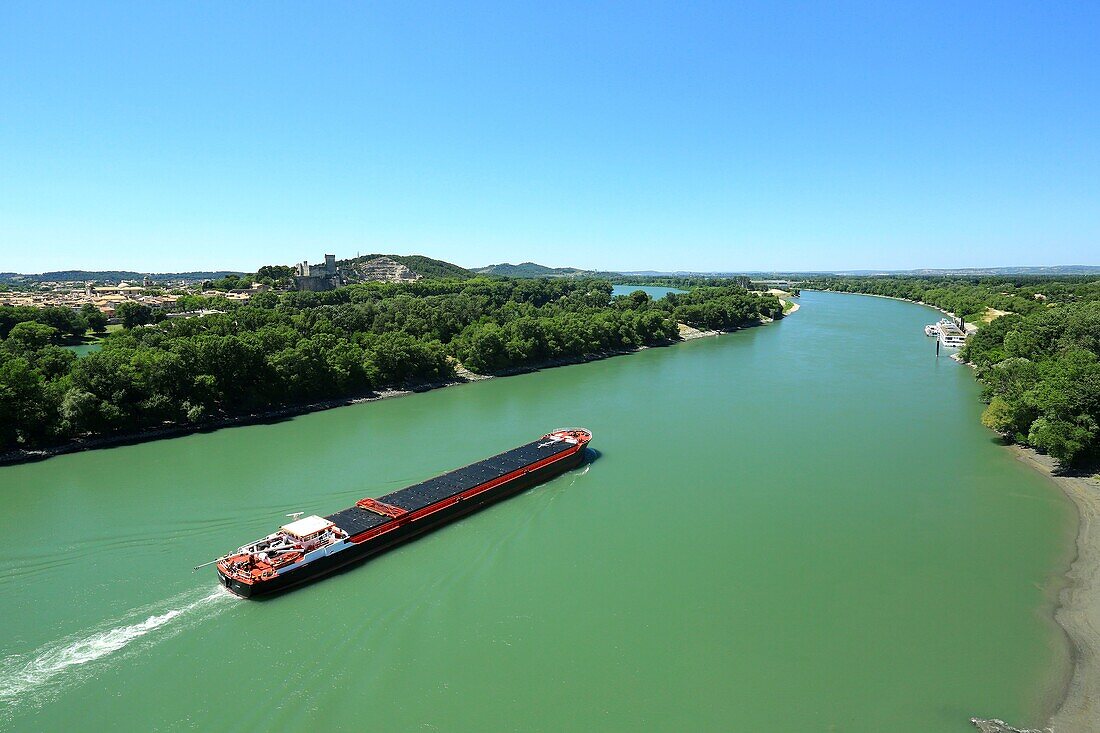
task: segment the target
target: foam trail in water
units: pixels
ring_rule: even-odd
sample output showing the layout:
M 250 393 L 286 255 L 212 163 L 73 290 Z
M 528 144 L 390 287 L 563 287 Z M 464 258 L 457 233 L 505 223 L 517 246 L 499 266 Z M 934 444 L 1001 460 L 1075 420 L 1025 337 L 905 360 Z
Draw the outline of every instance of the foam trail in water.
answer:
M 134 641 L 215 600 L 228 598 L 228 592 L 219 588 L 201 598 L 159 614 L 152 615 L 140 622 L 115 627 L 81 636 L 71 636 L 48 645 L 28 655 L 15 655 L 0 661 L 0 702 L 6 703 L 38 688 L 70 669 L 93 662 L 120 650 Z M 175 605 L 186 599 L 177 597 L 161 605 Z
M 570 483 L 570 486 L 574 485 L 579 478 L 587 474 L 591 468 L 591 464 L 587 464 L 584 468 L 579 474 L 575 474 L 573 478 Z

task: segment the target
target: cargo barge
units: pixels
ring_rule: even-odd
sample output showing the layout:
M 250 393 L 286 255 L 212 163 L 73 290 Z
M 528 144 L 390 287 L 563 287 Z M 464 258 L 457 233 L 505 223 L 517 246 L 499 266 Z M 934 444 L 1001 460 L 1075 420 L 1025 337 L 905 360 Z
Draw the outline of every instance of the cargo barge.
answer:
M 580 465 L 592 432 L 582 428 L 558 429 L 535 441 L 375 499 L 364 497 L 353 506 L 325 517 L 315 516 L 300 517 L 269 535 L 212 562 L 224 587 L 241 597 L 251 597 L 282 591 L 315 579 L 343 567 L 381 553 L 401 543 Z

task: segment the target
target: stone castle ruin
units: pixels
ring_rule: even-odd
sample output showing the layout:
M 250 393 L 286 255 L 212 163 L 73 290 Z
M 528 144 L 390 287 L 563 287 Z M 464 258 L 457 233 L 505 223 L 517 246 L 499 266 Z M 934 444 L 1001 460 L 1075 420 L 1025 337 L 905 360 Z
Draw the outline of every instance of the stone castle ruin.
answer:
M 294 278 L 297 289 L 303 291 L 326 291 L 353 282 L 377 281 L 386 282 L 410 282 L 420 279 L 420 275 L 404 265 L 386 256 L 375 257 L 365 261 L 349 263 L 343 266 L 337 265 L 335 255 L 327 253 L 323 264 L 311 265 L 307 260 L 297 264 Z

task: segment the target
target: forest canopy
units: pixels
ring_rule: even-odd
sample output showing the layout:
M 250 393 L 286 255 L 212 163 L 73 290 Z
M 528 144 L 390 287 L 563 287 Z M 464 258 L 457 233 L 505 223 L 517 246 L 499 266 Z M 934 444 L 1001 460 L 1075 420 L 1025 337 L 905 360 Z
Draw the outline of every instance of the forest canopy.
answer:
M 43 447 L 80 437 L 129 433 L 164 425 L 200 424 L 223 417 L 251 414 L 285 406 L 362 394 L 375 390 L 452 379 L 459 364 L 477 372 L 491 373 L 537 364 L 666 343 L 679 337 L 678 322 L 702 328 L 734 329 L 782 313 L 775 296 L 749 292 L 736 285 L 703 287 L 655 301 L 642 292 L 614 298 L 609 281 L 596 279 L 513 280 L 481 277 L 469 279 L 423 279 L 406 283 L 365 283 L 323 292 L 259 293 L 247 305 L 218 299 L 218 311 L 201 317 L 161 319 L 144 306 L 124 309 L 124 329 L 104 336 L 101 350 L 80 358 L 60 345 L 66 335 L 83 334 L 89 322 L 68 309 L 0 308 L 0 450 Z M 211 300 L 190 296 L 182 308 L 214 304 Z

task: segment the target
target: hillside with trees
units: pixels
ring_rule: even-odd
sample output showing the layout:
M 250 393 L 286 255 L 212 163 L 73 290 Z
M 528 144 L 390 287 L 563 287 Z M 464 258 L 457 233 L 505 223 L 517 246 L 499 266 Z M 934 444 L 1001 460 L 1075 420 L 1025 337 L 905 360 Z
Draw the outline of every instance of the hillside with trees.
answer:
M 1100 301 L 1093 300 L 1037 310 L 1025 315 L 1009 315 L 994 320 L 969 339 L 962 356 L 976 366 L 989 404 L 982 416 L 982 423 L 1014 441 L 1032 446 L 1057 458 L 1066 465 L 1095 463 L 1100 456 Z
M 457 279 L 462 280 L 474 277 L 475 273 L 452 263 L 419 255 L 368 254 L 340 261 L 336 264 L 345 269 L 354 269 L 354 266 L 381 257 L 385 257 L 405 266 L 423 278 L 434 279 Z
M 230 271 L 199 271 L 175 273 L 141 273 L 134 271 L 96 271 L 70 270 L 68 271 L 55 271 L 36 274 L 0 273 L 0 282 L 13 281 L 30 283 L 51 282 L 84 281 L 98 282 L 139 281 L 146 277 L 154 281 L 198 281 L 215 279 L 231 275 L 244 274 Z
M 0 307 L 0 450 L 42 448 L 79 438 L 135 433 L 164 426 L 199 425 L 227 417 L 259 414 L 289 406 L 366 394 L 380 389 L 453 380 L 459 363 L 477 372 L 492 373 L 667 343 L 678 338 L 679 321 L 701 328 L 733 329 L 781 314 L 780 302 L 771 295 L 752 293 L 736 286 L 705 287 L 654 302 L 642 292 L 612 299 L 609 281 L 593 279 L 478 279 L 425 279 L 402 283 L 364 283 L 324 292 L 260 292 L 246 304 L 191 296 L 180 308 L 217 304 L 224 313 L 160 320 L 143 311 L 127 314 L 126 329 L 106 335 L 99 351 L 80 359 L 59 345 L 67 334 L 81 333 L 89 325 L 76 314 L 29 308 Z
M 594 276 L 600 274 L 594 271 L 570 267 L 551 267 L 530 262 L 526 262 L 516 265 L 509 263 L 503 263 L 472 269 L 475 273 L 495 276 L 519 278 L 569 277 Z

